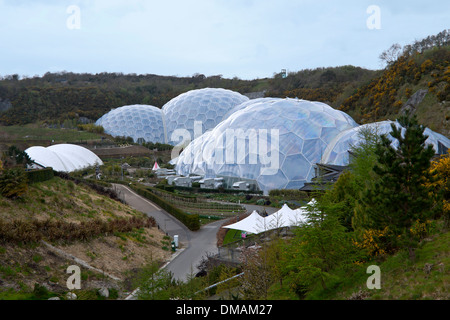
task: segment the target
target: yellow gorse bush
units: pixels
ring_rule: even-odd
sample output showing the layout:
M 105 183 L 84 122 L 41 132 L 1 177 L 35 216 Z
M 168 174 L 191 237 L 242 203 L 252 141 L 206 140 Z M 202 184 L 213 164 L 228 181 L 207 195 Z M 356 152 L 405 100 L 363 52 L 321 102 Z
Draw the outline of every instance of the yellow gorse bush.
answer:
M 385 244 L 383 240 L 387 235 L 390 229 L 386 226 L 383 230 L 369 229 L 365 230 L 362 236 L 362 240 L 359 242 L 354 240 L 354 244 L 359 248 L 367 251 L 370 256 L 376 256 L 383 255 L 387 253 Z
M 420 222 L 418 219 L 412 226 L 409 231 L 415 237 L 419 239 L 421 239 L 427 235 L 430 227 L 432 223 L 431 219 L 424 222 Z
M 441 155 L 437 160 L 433 161 L 430 168 L 430 172 L 432 176 L 436 176 L 438 178 L 432 182 L 427 184 L 427 187 L 433 187 L 433 189 L 438 189 L 442 191 L 448 195 L 450 192 L 450 150 L 449 148 L 446 155 Z M 443 201 L 443 215 L 450 215 L 450 203 L 449 199 L 444 196 Z

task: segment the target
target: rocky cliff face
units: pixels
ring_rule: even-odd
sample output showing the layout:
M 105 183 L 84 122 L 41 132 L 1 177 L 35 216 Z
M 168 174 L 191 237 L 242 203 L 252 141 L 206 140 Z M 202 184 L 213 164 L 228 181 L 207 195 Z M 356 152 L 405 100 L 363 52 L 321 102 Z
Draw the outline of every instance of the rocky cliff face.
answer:
M 410 114 L 414 114 L 418 105 L 420 104 L 428 92 L 428 90 L 426 89 L 423 89 L 419 90 L 410 97 L 404 106 L 400 109 L 400 113 L 403 114 L 409 110 Z

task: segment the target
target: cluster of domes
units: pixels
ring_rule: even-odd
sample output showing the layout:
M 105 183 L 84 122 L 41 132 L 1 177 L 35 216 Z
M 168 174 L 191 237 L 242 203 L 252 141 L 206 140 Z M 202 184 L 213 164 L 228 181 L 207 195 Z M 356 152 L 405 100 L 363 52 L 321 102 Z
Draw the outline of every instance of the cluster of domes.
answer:
M 96 121 L 96 125 L 102 126 L 107 134 L 114 136 L 119 136 L 132 137 L 135 142 L 141 141 L 165 143 L 176 145 L 184 140 L 192 141 L 197 136 L 213 128 L 224 119 L 224 116 L 234 107 L 244 102 L 249 100 L 249 98 L 234 91 L 218 88 L 203 88 L 205 89 L 192 90 L 182 94 L 174 98 L 164 105 L 162 109 L 149 105 L 135 105 L 125 106 L 112 110 Z
M 201 175 L 207 177 L 227 177 L 254 181 L 266 193 L 273 189 L 298 189 L 314 177 L 314 164 L 319 163 L 342 165 L 348 165 L 351 147 L 361 142 L 360 132 L 366 129 L 375 130 L 377 134 L 388 134 L 391 130 L 391 120 L 359 126 L 350 116 L 323 103 L 296 99 L 264 98 L 250 100 L 245 96 L 231 90 L 206 88 L 188 91 L 171 100 L 160 109 L 152 106 L 135 105 L 118 108 L 113 110 L 99 119 L 96 124 L 104 127 L 106 133 L 116 136 L 131 136 L 137 142 L 141 139 L 146 141 L 166 143 L 179 146 L 183 144 L 184 149 L 177 159 L 173 159 L 178 175 Z M 450 146 L 450 140 L 443 136 L 426 128 L 425 134 L 429 136 L 427 143 L 432 144 L 437 154 Z M 392 138 L 394 147 L 397 142 Z
M 233 113 L 211 131 L 193 141 L 180 155 L 176 165 L 177 173 L 182 175 L 197 174 L 209 177 L 219 176 L 228 177 L 238 177 L 256 181 L 260 189 L 267 192 L 272 189 L 295 189 L 300 188 L 314 176 L 313 166 L 320 161 L 325 150 L 334 137 L 343 131 L 358 126 L 356 122 L 346 114 L 323 103 L 294 99 L 265 98 L 246 103 L 245 107 Z

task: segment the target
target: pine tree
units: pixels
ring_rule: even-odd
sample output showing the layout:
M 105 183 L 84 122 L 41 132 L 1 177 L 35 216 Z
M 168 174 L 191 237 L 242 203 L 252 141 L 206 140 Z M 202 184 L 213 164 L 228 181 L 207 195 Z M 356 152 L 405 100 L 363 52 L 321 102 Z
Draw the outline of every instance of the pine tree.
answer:
M 397 120 L 401 127 L 391 124 L 392 129 L 391 136 L 399 141 L 397 149 L 391 145 L 392 141 L 385 135 L 381 135 L 381 139 L 376 148 L 377 162 L 373 169 L 378 178 L 372 187 L 368 188 L 361 200 L 362 211 L 365 211 L 368 225 L 365 227 L 381 230 L 388 226 L 391 235 L 391 244 L 395 247 L 404 246 L 408 248 L 413 259 L 414 238 L 410 230 L 413 223 L 426 221 L 426 219 L 433 217 L 435 200 L 431 197 L 427 183 L 430 179 L 429 170 L 434 151 L 431 145 L 426 146 L 425 142 L 427 138 L 424 134 L 425 127 L 419 124 L 415 116 L 404 115 Z

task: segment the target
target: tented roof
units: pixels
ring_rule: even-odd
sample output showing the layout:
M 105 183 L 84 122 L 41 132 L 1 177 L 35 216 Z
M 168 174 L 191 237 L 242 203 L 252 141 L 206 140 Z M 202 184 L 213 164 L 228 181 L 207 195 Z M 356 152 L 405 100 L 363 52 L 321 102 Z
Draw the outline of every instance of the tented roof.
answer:
M 261 217 L 255 210 L 251 215 L 244 219 L 236 223 L 229 225 L 223 227 L 225 228 L 239 230 L 247 232 L 256 234 L 275 229 L 285 227 L 297 226 L 305 221 L 306 223 L 305 210 L 301 208 L 295 210 L 291 209 L 285 204 L 280 210 L 266 217 Z
M 282 208 L 278 211 L 266 217 L 266 225 L 268 225 L 270 229 L 275 229 L 284 227 L 288 227 L 298 225 L 305 220 L 304 216 L 304 212 L 301 208 L 296 210 L 290 209 L 285 203 Z
M 244 231 L 256 234 L 270 230 L 269 229 L 267 225 L 266 227 L 266 220 L 255 211 L 253 211 L 251 215 L 244 219 L 234 224 L 233 224 L 225 226 L 223 227 L 226 228 Z
M 48 147 L 34 146 L 27 149 L 25 151 L 34 162 L 39 165 L 45 167 L 51 167 L 56 171 L 67 172 L 71 172 L 95 165 L 102 165 L 103 163 L 99 157 L 91 151 L 81 146 L 70 144 L 59 144 Z

